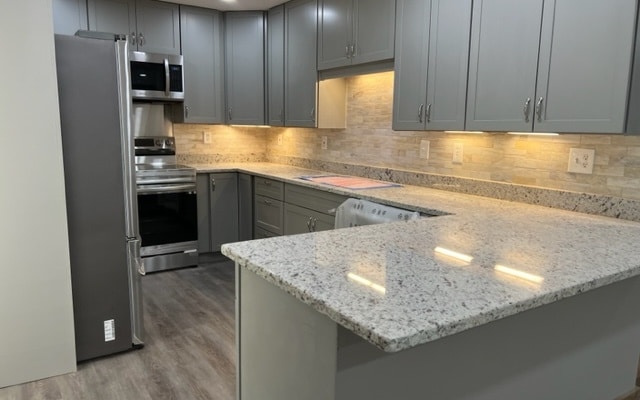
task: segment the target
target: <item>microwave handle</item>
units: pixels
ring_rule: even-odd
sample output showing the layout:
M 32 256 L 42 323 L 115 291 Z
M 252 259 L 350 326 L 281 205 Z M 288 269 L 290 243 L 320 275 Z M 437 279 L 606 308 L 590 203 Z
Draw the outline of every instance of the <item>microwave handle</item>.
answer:
M 165 77 L 165 93 L 168 97 L 170 93 L 170 77 L 169 62 L 167 58 L 164 59 Z

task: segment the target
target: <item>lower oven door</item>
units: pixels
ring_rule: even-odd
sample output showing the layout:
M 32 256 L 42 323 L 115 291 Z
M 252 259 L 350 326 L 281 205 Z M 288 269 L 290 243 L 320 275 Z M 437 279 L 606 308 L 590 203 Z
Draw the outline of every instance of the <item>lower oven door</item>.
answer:
M 169 184 L 167 185 L 144 185 L 138 186 L 138 203 L 139 225 L 141 240 L 141 254 L 143 258 L 146 271 L 151 272 L 197 264 L 197 205 L 195 184 Z

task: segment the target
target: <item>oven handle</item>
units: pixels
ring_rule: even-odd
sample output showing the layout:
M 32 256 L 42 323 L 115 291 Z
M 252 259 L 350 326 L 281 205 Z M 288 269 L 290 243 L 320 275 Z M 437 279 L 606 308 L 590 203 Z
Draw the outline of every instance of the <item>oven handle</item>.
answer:
M 185 184 L 195 184 L 194 179 L 187 178 L 183 177 L 178 177 L 174 178 L 142 178 L 137 179 L 138 188 L 139 187 L 147 185 L 168 184 L 174 184 L 178 183 Z
M 180 192 L 196 192 L 196 184 L 176 184 L 174 185 L 145 185 L 137 187 L 137 192 L 139 195 L 152 194 L 173 193 Z

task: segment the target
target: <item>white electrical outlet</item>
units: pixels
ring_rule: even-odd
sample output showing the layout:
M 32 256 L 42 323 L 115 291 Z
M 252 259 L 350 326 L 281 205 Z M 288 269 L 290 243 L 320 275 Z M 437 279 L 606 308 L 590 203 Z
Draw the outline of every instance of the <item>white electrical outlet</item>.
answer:
M 209 132 L 203 131 L 203 142 L 206 144 L 210 144 L 211 142 L 211 133 Z
M 430 141 L 426 140 L 421 140 L 420 142 L 420 146 L 419 157 L 423 159 L 429 159 L 430 145 Z
M 278 145 L 282 145 L 283 143 L 283 135 L 281 134 L 280 133 L 277 137 L 277 143 Z
M 462 164 L 463 162 L 463 143 L 454 143 L 453 155 L 452 159 L 453 163 Z
M 115 323 L 114 319 L 109 319 L 111 320 L 105 320 L 104 323 L 104 340 L 105 342 L 114 341 L 115 339 Z
M 328 140 L 327 136 L 322 136 L 322 142 L 321 147 L 324 151 L 325 150 L 328 148 Z
M 595 149 L 587 149 L 571 148 L 569 154 L 569 158 L 567 171 L 570 172 L 586 174 L 592 174 L 594 165 L 595 153 Z

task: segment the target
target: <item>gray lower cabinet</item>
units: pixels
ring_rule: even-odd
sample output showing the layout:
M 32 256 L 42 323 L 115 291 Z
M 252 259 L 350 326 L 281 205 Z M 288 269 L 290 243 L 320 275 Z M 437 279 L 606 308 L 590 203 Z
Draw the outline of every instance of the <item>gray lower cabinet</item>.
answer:
M 267 121 L 270 126 L 283 126 L 285 122 L 284 105 L 284 89 L 285 85 L 284 50 L 285 46 L 284 42 L 285 22 L 284 6 L 280 5 L 269 10 L 267 14 L 267 51 L 266 55 L 267 85 L 267 102 L 268 108 Z
M 470 24 L 472 0 L 398 0 L 396 16 L 395 74 L 393 116 L 393 130 L 463 130 L 465 126 L 465 115 Z
M 88 28 L 93 31 L 110 32 L 128 35 L 132 50 L 175 55 L 180 54 L 180 29 L 179 6 L 175 4 L 152 0 L 87 0 Z
M 178 107 L 180 111 L 177 120 L 181 122 L 194 123 L 206 123 L 215 124 L 224 122 L 224 35 L 222 15 L 219 11 L 195 7 L 180 6 L 182 52 L 184 59 L 185 99 L 183 105 Z
M 226 106 L 226 122 L 230 124 L 259 125 L 265 125 L 264 66 L 264 12 L 225 12 L 225 84 Z
M 284 193 L 285 204 L 284 207 L 284 235 L 321 231 L 333 229 L 335 220 L 335 209 L 348 198 L 334 193 L 292 184 L 285 184 Z
M 561 132 L 595 132 L 618 133 L 624 131 L 633 42 L 635 32 L 636 4 L 635 0 L 616 0 L 615 5 L 603 0 L 532 0 L 524 2 L 507 0 L 476 0 L 473 5 L 466 130 Z
M 239 216 L 238 240 L 243 241 L 253 239 L 254 235 L 253 230 L 253 176 L 243 173 L 238 173 L 238 210 Z
M 254 231 L 256 236 L 263 231 L 269 232 L 275 236 L 283 235 L 283 210 L 284 188 L 283 182 L 256 176 L 254 179 Z
M 238 173 L 211 173 L 211 174 L 197 174 L 197 201 L 198 223 L 198 249 L 200 253 L 219 252 L 222 244 L 239 241 L 239 213 L 238 190 Z
M 391 59 L 394 55 L 395 9 L 396 5 L 394 0 L 319 0 L 318 9 L 318 70 L 322 70 Z
M 54 33 L 57 34 L 74 35 L 79 30 L 88 30 L 87 15 L 87 4 L 86 0 L 53 0 L 53 13 Z

